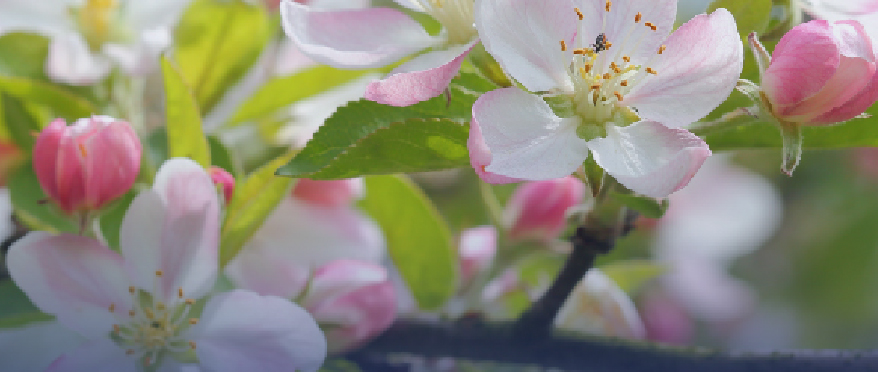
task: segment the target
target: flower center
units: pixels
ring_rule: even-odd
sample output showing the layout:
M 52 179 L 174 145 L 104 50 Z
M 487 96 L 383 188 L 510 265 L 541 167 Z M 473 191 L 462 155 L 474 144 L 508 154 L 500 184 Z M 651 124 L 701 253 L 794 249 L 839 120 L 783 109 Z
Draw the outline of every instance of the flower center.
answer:
M 638 120 L 636 114 L 622 102 L 625 95 L 648 75 L 657 75 L 658 71 L 648 66 L 654 58 L 639 64 L 630 57 L 614 50 L 636 50 L 650 32 L 656 32 L 658 27 L 650 22 L 645 22 L 640 12 L 631 20 L 635 25 L 629 28 L 625 36 L 617 40 L 612 40 L 602 31 L 592 39 L 577 37 L 578 47 L 572 48 L 572 59 L 568 72 L 573 82 L 572 96 L 575 113 L 583 119 L 578 132 L 585 140 L 605 136 L 605 129 L 608 124 L 626 125 Z M 606 1 L 604 9 L 609 14 L 612 10 L 612 1 Z M 577 7 L 573 9 L 582 22 L 584 15 Z M 560 43 L 561 50 L 567 52 L 568 46 L 563 39 Z M 661 55 L 666 47 L 661 45 L 654 56 Z M 635 32 L 637 27 L 646 27 L 648 32 Z M 606 30 L 606 16 L 602 28 Z M 583 42 L 590 42 L 588 46 L 583 46 Z
M 423 6 L 431 16 L 444 26 L 445 31 L 447 35 L 449 44 L 465 44 L 471 41 L 477 32 L 474 26 L 474 0 L 419 0 Z
M 71 9 L 71 13 L 88 44 L 90 49 L 94 51 L 100 50 L 102 45 L 114 39 L 117 15 L 118 15 L 119 5 L 117 0 L 87 0 L 83 7 Z
M 191 299 L 185 299 L 182 288 L 179 288 L 176 298 L 170 303 L 163 303 L 160 288 L 161 271 L 157 271 L 155 285 L 152 292 L 145 292 L 130 285 L 129 292 L 133 299 L 133 308 L 126 314 L 116 314 L 115 304 L 110 305 L 109 310 L 117 319 L 120 323 L 114 324 L 111 338 L 122 348 L 126 350 L 126 354 L 140 360 L 144 367 L 156 367 L 164 356 L 170 355 L 179 360 L 189 360 L 193 358 L 187 354 L 196 348 L 195 342 L 182 337 L 184 332 L 197 323 L 198 319 L 190 316 L 195 300 Z

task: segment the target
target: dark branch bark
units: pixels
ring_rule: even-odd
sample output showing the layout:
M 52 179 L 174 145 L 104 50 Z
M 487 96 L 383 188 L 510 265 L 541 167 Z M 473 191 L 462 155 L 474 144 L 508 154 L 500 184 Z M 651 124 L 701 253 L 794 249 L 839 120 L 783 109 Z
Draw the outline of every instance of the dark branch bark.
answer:
M 399 321 L 387 331 L 352 355 L 358 358 L 405 354 L 426 357 L 452 357 L 466 360 L 529 365 L 573 371 L 691 372 L 696 371 L 725 372 L 781 372 L 785 371 L 806 372 L 853 372 L 878 371 L 878 351 L 802 350 L 766 353 L 723 353 L 700 349 L 685 349 L 652 344 L 597 337 L 580 338 L 557 336 L 528 340 L 512 337 L 512 325 L 487 325 L 480 322 L 449 324 L 433 324 L 410 321 Z

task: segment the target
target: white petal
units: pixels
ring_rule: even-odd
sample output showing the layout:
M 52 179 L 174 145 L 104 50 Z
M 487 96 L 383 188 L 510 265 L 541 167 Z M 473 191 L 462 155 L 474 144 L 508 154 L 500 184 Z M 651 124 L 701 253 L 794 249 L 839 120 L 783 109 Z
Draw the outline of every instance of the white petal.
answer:
M 412 53 L 435 45 L 439 40 L 431 36 L 416 22 L 400 11 L 388 8 L 374 8 L 332 11 L 321 11 L 288 0 L 284 0 L 280 7 L 283 27 L 286 33 L 304 53 L 315 60 L 335 67 L 352 68 L 364 68 L 384 66 Z
M 57 1 L 8 0 L 2 0 L 0 4 L 0 33 L 15 31 L 26 31 L 33 32 L 48 36 L 55 36 L 75 32 L 75 25 L 66 8 L 76 2 L 67 0 Z
M 264 245 L 250 243 L 224 268 L 225 275 L 239 288 L 249 290 L 262 295 L 271 295 L 286 298 L 296 298 L 305 287 L 310 277 L 312 270 L 306 265 L 294 260 L 288 259 L 286 255 L 282 255 Z
M 623 185 L 635 192 L 652 197 L 664 197 L 686 185 L 704 161 L 711 153 L 705 142 L 696 136 L 682 129 L 670 129 L 658 123 L 642 121 L 626 127 L 611 127 L 607 129 L 608 134 L 606 138 L 600 138 L 589 141 L 588 145 L 592 150 L 596 162 Z
M 644 338 L 646 331 L 632 300 L 628 296 L 613 280 L 597 269 L 591 269 L 579 282 L 571 295 L 564 303 L 554 323 L 557 327 L 573 331 L 578 331 L 593 334 L 637 339 Z
M 393 0 L 399 5 L 412 10 L 420 12 L 424 12 L 427 10 L 423 5 L 420 0 Z
M 317 371 L 326 356 L 326 340 L 314 320 L 304 309 L 285 299 L 271 296 L 260 296 L 249 291 L 238 290 L 214 296 L 206 305 L 198 325 L 191 330 L 197 344 L 196 354 L 204 367 L 212 371 L 285 371 L 294 370 L 308 372 Z
M 594 32 L 596 24 L 612 45 L 611 49 L 599 53 L 598 64 L 609 65 L 610 61 L 621 62 L 623 56 L 629 56 L 634 64 L 639 64 L 645 62 L 653 56 L 673 28 L 676 15 L 677 0 L 612 0 L 609 13 L 606 9 L 606 2 L 591 0 L 576 0 L 577 6 L 581 7 L 585 17 L 582 23 L 582 34 L 584 47 L 594 42 L 599 33 Z M 648 22 L 657 27 L 655 31 L 644 25 Z M 638 12 L 641 16 L 640 22 L 634 22 Z
M 473 106 L 473 119 L 479 125 L 486 143 L 492 155 L 492 162 L 485 169 L 490 172 L 503 176 L 533 180 L 540 180 L 563 177 L 574 172 L 588 156 L 588 145 L 575 134 L 578 119 L 563 119 L 555 115 L 549 106 L 539 97 L 515 88 L 505 88 L 489 92 L 481 96 Z
M 172 39 L 169 28 L 158 28 L 142 32 L 135 44 L 105 44 L 102 49 L 103 53 L 115 61 L 127 73 L 131 75 L 140 76 L 147 74 L 155 70 L 158 65 L 159 55 L 172 43 Z
M 641 117 L 645 119 L 660 122 L 670 127 L 678 127 L 695 121 L 705 116 L 726 99 L 736 84 L 743 67 L 743 46 L 733 18 L 725 9 L 719 9 L 710 15 L 699 15 L 682 26 L 671 35 L 666 44 L 666 49 L 652 66 L 658 75 L 648 75 L 625 96 L 623 103 L 637 108 Z
M 122 8 L 125 12 L 124 16 L 128 19 L 133 30 L 140 31 L 162 27 L 171 27 L 176 24 L 182 14 L 193 0 L 159 0 L 139 1 L 135 0 L 133 1 L 126 1 Z
M 139 287 L 146 290 L 156 290 L 162 293 L 152 293 L 166 299 L 177 297 L 178 289 L 182 288 L 187 298 L 198 298 L 213 286 L 218 268 L 219 206 L 216 191 L 210 178 L 201 166 L 188 159 L 176 158 L 165 162 L 157 173 L 153 188 L 142 192 L 135 198 L 123 220 L 121 230 L 121 250 Z M 154 288 L 156 273 L 160 270 L 162 275 L 160 288 Z
M 45 66 L 47 75 L 54 80 L 73 85 L 90 85 L 102 79 L 109 73 L 111 66 L 109 60 L 102 56 L 91 52 L 82 36 L 76 33 L 70 33 L 53 37 L 50 44 L 47 60 Z
M 567 70 L 572 58 L 572 48 L 579 21 L 574 11 L 574 6 L 571 0 L 555 0 L 547 2 L 522 0 L 480 0 L 475 3 L 475 22 L 481 39 L 486 49 L 510 75 L 531 91 L 547 91 L 557 88 L 568 91 L 572 85 Z M 562 40 L 568 45 L 567 52 L 561 50 Z
M 49 372 L 80 372 L 84 371 L 95 372 L 135 372 L 139 370 L 136 367 L 137 359 L 133 356 L 126 355 L 125 350 L 121 349 L 112 341 L 108 338 L 104 338 L 84 343 L 74 350 L 58 358 L 46 371 Z
M 18 328 L 0 330 L 0 371 L 43 371 L 55 360 L 61 355 L 78 347 L 85 340 L 81 336 L 55 321 L 31 324 Z
M 32 232 L 12 245 L 7 257 L 9 270 L 16 285 L 23 290 L 34 304 L 44 312 L 55 315 L 59 322 L 87 337 L 105 337 L 117 319 L 109 309 L 114 304 L 116 314 L 125 314 L 131 307 L 131 297 L 128 291 L 129 282 L 121 257 L 94 239 L 71 234 L 53 235 L 43 232 Z

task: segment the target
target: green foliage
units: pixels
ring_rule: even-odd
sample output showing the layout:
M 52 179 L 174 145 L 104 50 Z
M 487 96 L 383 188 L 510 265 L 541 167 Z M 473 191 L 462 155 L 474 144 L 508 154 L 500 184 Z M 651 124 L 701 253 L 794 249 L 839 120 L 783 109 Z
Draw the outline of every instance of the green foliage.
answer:
M 277 25 L 272 23 L 262 7 L 248 4 L 242 0 L 225 1 L 199 0 L 194 2 L 184 14 L 176 30 L 174 56 L 186 81 L 191 85 L 199 106 L 204 114 L 211 110 L 229 87 L 240 79 L 255 62 L 269 40 Z
M 408 179 L 401 176 L 372 176 L 365 179 L 367 191 L 365 198 L 359 203 L 380 225 L 385 235 L 390 255 L 421 309 L 434 310 L 439 308 L 454 294 L 457 287 L 457 256 L 452 246 L 448 228 L 432 203 L 417 186 Z
M 391 107 L 362 99 L 341 107 L 331 116 L 297 156 L 286 165 L 278 170 L 278 175 L 298 177 L 311 177 L 331 165 L 336 158 L 357 147 L 359 143 L 382 129 L 390 128 L 394 123 L 411 122 L 407 125 L 399 126 L 405 130 L 410 125 L 415 125 L 410 119 L 450 119 L 437 122 L 437 126 L 461 126 L 457 123 L 468 121 L 471 117 L 471 107 L 477 97 L 452 88 L 450 103 L 444 95 L 407 107 Z M 465 148 L 466 136 L 462 142 L 446 143 L 454 130 L 449 127 L 442 130 L 446 139 L 441 146 L 409 146 L 411 150 L 420 149 L 450 159 L 460 159 L 459 149 L 461 145 Z M 391 157 L 385 161 L 406 165 L 397 169 L 386 167 L 382 172 L 388 173 L 436 170 L 437 168 L 423 167 L 435 162 L 426 162 L 420 165 L 408 163 L 402 158 L 412 156 L 412 152 L 395 154 L 390 154 L 387 149 L 383 153 Z M 368 148 L 373 150 L 387 146 L 385 143 L 370 143 Z M 389 141 L 399 141 L 391 132 L 378 138 L 385 138 Z M 428 154 L 419 154 L 420 159 L 425 159 Z M 346 176 L 353 176 L 356 172 L 350 171 Z M 460 162 L 458 166 L 466 165 L 466 162 Z M 422 132 L 420 136 L 429 136 Z M 448 151 L 440 154 L 436 151 Z
M 343 70 L 320 65 L 295 74 L 271 79 L 239 106 L 236 112 L 230 120 L 230 124 L 236 124 L 270 115 L 281 109 L 285 108 L 298 101 L 327 91 L 333 88 L 353 80 L 366 74 L 370 70 Z
M 29 105 L 17 98 L 4 92 L 0 91 L 0 117 L 13 142 L 24 152 L 29 155 L 31 152 L 35 142 L 35 135 L 41 131 L 44 118 Z
M 612 192 L 611 196 L 624 205 L 638 212 L 642 215 L 649 218 L 660 218 L 663 216 L 669 205 L 668 200 L 664 199 L 660 201 L 654 198 L 643 196 Z
M 182 77 L 167 58 L 162 57 L 161 61 L 165 92 L 166 123 L 168 144 L 168 157 L 188 157 L 205 167 L 210 166 L 210 150 L 202 129 L 201 116 L 196 102 Z
M 63 89 L 56 85 L 29 79 L 13 77 L 0 77 L 0 90 L 10 95 L 25 101 L 46 107 L 51 110 L 53 117 L 60 117 L 65 119 L 69 122 L 81 118 L 89 117 L 97 111 L 92 103 L 69 91 Z
M 630 296 L 634 294 L 650 281 L 658 277 L 664 273 L 666 268 L 653 262 L 645 260 L 627 260 L 614 262 L 600 267 L 600 270 L 609 277 L 624 291 Z
M 33 170 L 33 166 L 29 162 L 19 167 L 9 180 L 7 185 L 9 189 L 16 217 L 32 230 L 44 230 L 55 233 L 62 232 L 76 233 L 79 229 L 71 220 L 63 216 L 58 208 L 50 202 L 44 193 Z
M 874 117 L 867 119 L 854 119 L 848 122 L 829 126 L 815 126 L 802 128 L 804 133 L 804 148 L 811 148 L 878 147 L 878 126 Z M 713 151 L 732 150 L 750 148 L 779 148 L 783 145 L 779 129 L 774 124 L 766 122 L 757 122 L 713 131 L 708 134 L 697 131 L 693 131 L 699 135 L 703 135 L 705 140 Z
M 30 301 L 24 293 L 10 280 L 0 281 L 0 296 L 3 306 L 0 306 L 0 329 L 7 328 L 15 328 L 35 322 L 51 320 L 53 317 L 49 315 L 41 313 Z
M 719 8 L 726 8 L 734 17 L 742 40 L 746 40 L 748 34 L 752 32 L 763 33 L 768 26 L 772 7 L 772 0 L 715 0 L 709 7 L 707 12 L 710 13 Z
M 284 155 L 266 164 L 251 174 L 245 179 L 237 184 L 232 199 L 227 208 L 225 220 L 223 224 L 221 234 L 220 261 L 221 267 L 234 258 L 247 241 L 258 229 L 283 198 L 287 197 L 295 180 L 283 177 L 276 177 L 274 174 L 277 168 L 288 161 L 292 155 Z
M 241 168 L 234 155 L 229 148 L 225 146 L 219 138 L 215 136 L 208 136 L 207 139 L 210 151 L 211 164 L 227 171 L 233 175 L 239 174 Z
M 0 36 L 0 75 L 23 77 L 40 80 L 46 79 L 44 67 L 44 62 L 48 54 L 49 40 L 44 36 L 27 33 L 9 33 Z
M 123 218 L 135 196 L 133 189 L 115 201 L 109 206 L 105 208 L 99 220 L 99 224 L 101 232 L 109 247 L 117 251 L 119 250 L 120 238 L 120 230 Z

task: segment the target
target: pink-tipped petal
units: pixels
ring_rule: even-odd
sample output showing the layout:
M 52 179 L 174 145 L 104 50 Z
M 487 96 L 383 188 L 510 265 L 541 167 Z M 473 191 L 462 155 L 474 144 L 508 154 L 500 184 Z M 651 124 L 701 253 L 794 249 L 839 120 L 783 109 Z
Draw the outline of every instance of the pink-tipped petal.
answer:
M 82 148 L 88 149 L 81 154 L 84 170 L 85 195 L 88 206 L 97 208 L 125 194 L 132 186 L 139 172 L 142 152 L 141 144 L 134 130 L 129 123 L 121 121 L 105 116 L 94 116 L 89 119 L 79 119 L 91 121 L 90 126 L 94 127 L 95 134 L 81 139 Z M 83 151 L 77 145 L 76 151 Z
M 285 0 L 280 6 L 284 31 L 306 55 L 319 62 L 340 68 L 367 68 L 384 66 L 412 53 L 435 45 L 439 41 L 425 32 L 421 25 L 398 10 L 387 8 L 373 8 L 349 10 L 325 11 L 317 10 L 308 6 Z
M 445 50 L 432 51 L 416 57 L 393 70 L 386 78 L 370 83 L 364 94 L 364 98 L 383 104 L 400 107 L 407 106 L 438 96 L 446 90 L 450 82 L 457 74 L 463 60 L 476 42 L 476 40 L 468 44 L 451 47 Z
M 726 99 L 736 85 L 743 66 L 743 46 L 737 31 L 734 19 L 729 12 L 722 8 L 709 15 L 699 15 L 677 29 L 666 42 L 666 48 L 653 65 L 643 67 L 651 67 L 657 72 L 656 76 L 649 74 L 624 97 L 623 104 L 636 107 L 641 117 L 645 119 L 660 122 L 670 127 L 680 127 L 704 117 Z
M 249 291 L 236 290 L 214 296 L 206 305 L 199 322 L 190 332 L 198 346 L 196 352 L 200 364 L 208 370 L 221 372 L 258 371 L 295 371 L 313 372 L 319 369 L 326 355 L 326 341 L 315 321 L 305 310 L 288 300 L 272 296 L 261 296 Z
M 482 181 L 492 184 L 502 184 L 520 182 L 520 179 L 512 178 L 495 174 L 485 170 L 486 167 L 491 164 L 492 158 L 491 153 L 484 139 L 478 122 L 473 118 L 470 123 L 470 127 L 469 136 L 467 142 L 471 165 L 476 173 Z
M 503 88 L 486 93 L 477 100 L 473 107 L 473 116 L 480 126 L 486 143 L 492 155 L 491 164 L 486 167 L 486 171 L 505 176 L 531 180 L 540 180 L 564 177 L 575 171 L 588 156 L 588 145 L 575 134 L 579 119 L 563 119 L 555 115 L 547 103 L 539 97 L 525 92 L 517 88 Z
M 49 51 L 45 65 L 47 75 L 54 80 L 71 85 L 88 85 L 93 84 L 104 78 L 110 71 L 111 65 L 109 60 L 100 55 L 92 54 L 81 34 L 70 32 L 65 34 L 59 34 L 53 37 L 49 47 Z
M 475 3 L 474 11 L 475 23 L 485 48 L 511 76 L 531 91 L 547 91 L 557 88 L 570 89 L 572 83 L 567 73 L 568 66 L 572 57 L 573 41 L 580 23 L 574 11 L 574 3 L 570 0 L 554 0 L 550 2 L 519 0 L 481 0 Z M 566 51 L 562 51 L 561 41 L 567 44 Z
M 138 371 L 137 365 L 138 361 L 137 356 L 126 355 L 125 351 L 107 337 L 85 342 L 77 348 L 58 358 L 45 372 L 80 372 L 84 371 L 95 372 L 134 372 Z
M 309 203 L 326 207 L 337 207 L 348 206 L 358 199 L 363 197 L 365 191 L 364 186 L 363 178 L 351 178 L 353 179 L 331 180 L 321 180 L 299 179 L 293 189 L 293 197 L 300 199 Z
M 121 250 L 133 272 L 138 286 L 147 290 L 154 289 L 162 292 L 152 294 L 167 299 L 176 297 L 180 288 L 187 298 L 198 298 L 212 288 L 218 271 L 219 205 L 216 191 L 210 177 L 203 168 L 192 160 L 181 158 L 167 160 L 158 171 L 153 188 L 142 192 L 134 199 L 122 222 L 121 233 Z M 157 271 L 161 271 L 160 288 L 154 288 Z
M 530 239 L 547 242 L 557 238 L 567 225 L 567 210 L 581 203 L 585 195 L 586 185 L 577 178 L 570 176 L 561 178 L 524 183 L 517 188 L 507 203 L 503 211 L 504 223 L 508 229 L 508 237 L 512 239 Z
M 11 246 L 7 259 L 9 270 L 15 284 L 25 292 L 33 303 L 43 312 L 54 315 L 59 322 L 87 337 L 105 337 L 117 320 L 110 311 L 111 305 L 117 314 L 125 314 L 131 307 L 131 297 L 128 291 L 129 281 L 121 257 L 94 239 L 69 234 L 53 235 L 43 232 L 32 232 Z
M 816 94 L 835 73 L 841 59 L 832 30 L 831 24 L 826 21 L 818 20 L 802 24 L 794 28 L 785 34 L 774 49 L 771 62 L 762 79 L 762 86 L 765 93 L 772 104 L 783 106 L 794 104 Z
M 262 295 L 270 295 L 285 298 L 295 298 L 303 291 L 311 275 L 311 271 L 308 266 L 279 254 L 263 245 L 248 245 L 224 269 L 226 276 L 239 288 L 249 290 Z
M 875 73 L 867 86 L 866 86 L 855 96 L 845 103 L 811 120 L 814 123 L 823 123 L 827 124 L 847 121 L 861 114 L 878 100 L 878 73 Z
M 490 267 L 496 254 L 498 235 L 496 229 L 492 226 L 481 226 L 462 230 L 460 238 L 460 242 L 458 250 L 459 254 L 462 282 L 466 283 L 474 279 L 478 273 Z
M 626 127 L 609 127 L 607 138 L 599 138 L 588 142 L 596 162 L 623 185 L 635 192 L 652 197 L 664 197 L 684 187 L 695 174 L 711 152 L 705 142 L 693 134 L 683 129 L 670 129 L 656 122 L 641 121 Z

